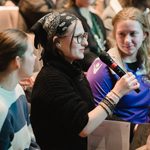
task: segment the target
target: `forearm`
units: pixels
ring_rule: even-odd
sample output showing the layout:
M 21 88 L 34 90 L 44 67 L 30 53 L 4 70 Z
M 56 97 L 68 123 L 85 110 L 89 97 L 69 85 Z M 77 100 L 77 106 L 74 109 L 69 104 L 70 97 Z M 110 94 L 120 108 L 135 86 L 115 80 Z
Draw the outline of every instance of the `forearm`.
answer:
M 88 113 L 89 119 L 88 123 L 87 124 L 82 131 L 81 130 L 80 136 L 84 137 L 86 136 L 95 130 L 102 122 L 106 117 L 112 113 L 115 107 L 115 106 L 122 97 L 123 96 L 132 90 L 139 88 L 140 85 L 135 77 L 132 73 L 126 73 L 123 77 L 118 80 L 114 87 L 106 96 L 98 105 L 97 107 L 90 112 Z
M 107 105 L 106 105 L 102 102 L 100 102 L 98 106 L 94 109 L 88 113 L 89 119 L 88 123 L 87 124 L 84 129 L 80 132 L 80 136 L 85 137 L 95 130 L 105 119 L 111 111 L 108 107 Z M 107 97 L 111 99 L 117 104 L 119 100 L 119 97 L 114 94 L 113 92 L 109 92 L 106 97 Z M 108 110 L 109 112 L 106 111 Z

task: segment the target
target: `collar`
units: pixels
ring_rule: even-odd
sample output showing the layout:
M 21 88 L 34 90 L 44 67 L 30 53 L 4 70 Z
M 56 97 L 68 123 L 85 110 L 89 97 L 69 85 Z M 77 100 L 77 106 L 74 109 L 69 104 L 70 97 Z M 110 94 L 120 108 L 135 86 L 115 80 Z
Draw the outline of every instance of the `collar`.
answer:
M 128 70 L 129 70 L 125 64 L 124 65 L 121 57 L 121 56 L 117 47 L 113 47 L 115 48 L 111 48 L 108 52 L 111 57 L 121 68 L 122 69 L 126 72 Z M 142 74 L 146 75 L 146 71 L 143 65 L 142 66 L 142 67 L 136 71 L 136 74 L 139 75 L 144 75 Z M 113 72 L 112 69 L 111 71 Z
M 71 64 L 67 61 L 62 58 L 56 58 L 51 60 L 47 63 L 48 67 L 50 65 L 56 68 L 62 72 L 66 74 L 72 78 L 74 78 L 78 76 L 82 75 L 82 72 L 79 65 L 75 62 L 72 64 Z
M 119 64 L 119 65 L 123 70 L 127 70 L 126 69 L 124 66 L 121 56 L 117 47 L 113 47 L 115 48 L 111 48 L 108 52 L 109 54 L 116 63 Z

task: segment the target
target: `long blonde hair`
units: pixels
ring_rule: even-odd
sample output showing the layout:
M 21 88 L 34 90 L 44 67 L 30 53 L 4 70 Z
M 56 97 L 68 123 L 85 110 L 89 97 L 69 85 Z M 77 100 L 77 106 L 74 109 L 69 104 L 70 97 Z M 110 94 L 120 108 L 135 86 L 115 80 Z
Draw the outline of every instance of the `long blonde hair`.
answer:
M 112 23 L 114 27 L 114 31 L 113 32 L 115 36 L 116 27 L 117 23 L 123 20 L 134 20 L 139 22 L 143 31 L 147 35 L 140 48 L 138 51 L 137 58 L 138 62 L 139 60 L 141 65 L 142 64 L 144 67 L 144 68 L 146 71 L 147 76 L 150 78 L 150 20 L 147 18 L 150 17 L 150 15 L 148 11 L 143 12 L 136 8 L 132 7 L 127 7 L 129 8 L 125 8 L 122 10 L 113 18 Z

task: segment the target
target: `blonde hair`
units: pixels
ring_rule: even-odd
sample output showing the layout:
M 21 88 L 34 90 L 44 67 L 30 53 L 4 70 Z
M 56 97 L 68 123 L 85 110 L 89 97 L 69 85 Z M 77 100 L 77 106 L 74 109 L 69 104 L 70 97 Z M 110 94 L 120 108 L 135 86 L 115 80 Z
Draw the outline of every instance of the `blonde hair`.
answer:
M 150 17 L 150 15 L 148 11 L 147 12 L 143 12 L 136 8 L 132 7 L 127 7 L 129 8 L 125 8 L 122 10 L 113 18 L 112 23 L 114 27 L 113 33 L 115 36 L 116 27 L 117 23 L 123 20 L 134 20 L 139 22 L 144 33 L 148 34 L 147 35 L 140 48 L 138 51 L 137 57 L 139 58 L 136 58 L 142 62 L 139 63 L 143 64 L 144 67 L 149 78 L 150 78 L 150 58 L 149 60 L 150 54 L 150 20 L 147 18 Z

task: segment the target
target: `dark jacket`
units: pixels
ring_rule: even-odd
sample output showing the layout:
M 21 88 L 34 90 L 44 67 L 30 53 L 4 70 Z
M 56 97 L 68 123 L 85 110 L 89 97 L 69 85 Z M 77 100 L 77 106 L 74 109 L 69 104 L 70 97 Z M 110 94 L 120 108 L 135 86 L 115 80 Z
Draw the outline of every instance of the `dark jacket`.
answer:
M 94 108 L 93 97 L 88 83 L 86 78 L 81 72 L 81 71 L 74 66 L 63 60 L 59 59 L 55 59 L 50 61 L 47 65 L 43 67 L 36 79 L 33 89 L 31 104 L 32 105 L 31 114 L 31 121 L 36 138 L 37 142 L 41 147 L 42 150 L 87 150 L 87 138 L 82 138 L 78 135 L 86 125 L 88 121 L 88 112 Z

